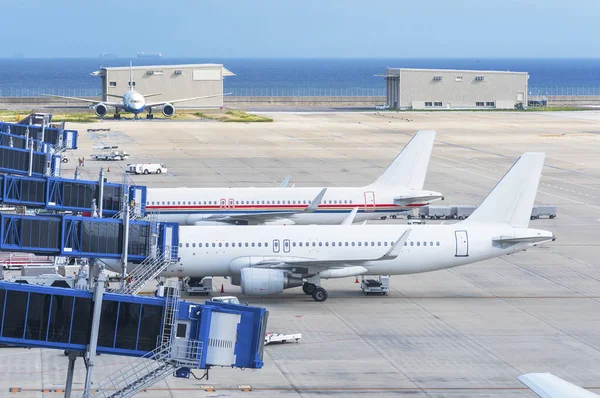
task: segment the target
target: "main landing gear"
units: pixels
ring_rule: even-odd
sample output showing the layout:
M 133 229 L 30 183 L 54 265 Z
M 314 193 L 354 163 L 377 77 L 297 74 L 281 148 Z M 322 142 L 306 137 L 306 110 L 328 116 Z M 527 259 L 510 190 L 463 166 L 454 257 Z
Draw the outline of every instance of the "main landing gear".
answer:
M 152 119 L 154 118 L 154 114 L 152 112 L 151 108 L 149 108 L 148 113 L 146 116 L 146 119 Z
M 302 286 L 303 292 L 308 295 L 311 295 L 313 299 L 314 300 L 318 302 L 322 302 L 326 301 L 328 297 L 328 293 L 325 289 L 314 284 L 313 283 L 305 282 Z

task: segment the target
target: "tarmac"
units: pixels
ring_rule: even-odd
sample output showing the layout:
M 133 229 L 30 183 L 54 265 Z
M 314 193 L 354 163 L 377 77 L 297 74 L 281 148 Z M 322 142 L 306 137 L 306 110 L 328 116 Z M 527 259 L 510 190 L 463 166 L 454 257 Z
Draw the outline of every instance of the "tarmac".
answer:
M 445 193 L 445 204 L 479 204 L 522 152 L 539 150 L 547 155 L 536 203 L 558 206 L 557 219 L 533 220 L 530 225 L 555 232 L 557 241 L 520 253 L 448 270 L 392 278 L 389 296 L 364 296 L 353 278 L 323 281 L 330 299 L 318 304 L 296 287 L 279 295 L 262 298 L 240 296 L 240 290 L 221 278 L 213 279 L 217 293 L 223 283 L 226 295 L 238 295 L 243 302 L 268 307 L 270 332 L 302 333 L 301 342 L 266 346 L 263 370 L 212 369 L 208 380 L 168 378 L 138 395 L 142 397 L 250 396 L 271 397 L 397 397 L 535 397 L 516 380 L 519 375 L 532 372 L 549 372 L 600 394 L 600 112 L 403 112 L 399 113 L 347 112 L 268 113 L 275 122 L 250 124 L 212 122 L 138 121 L 103 121 L 98 124 L 67 125 L 80 131 L 79 147 L 65 166 L 63 177 L 72 175 L 78 157 L 86 157 L 81 178 L 97 178 L 100 167 L 110 168 L 108 179 L 120 183 L 126 163 L 149 162 L 167 163 L 168 174 L 129 177 L 136 184 L 160 187 L 241 186 L 276 186 L 289 174 L 296 186 L 361 186 L 373 181 L 419 129 L 433 129 L 438 131 L 425 188 Z M 55 397 L 61 393 L 42 390 L 63 390 L 68 362 L 61 351 L 0 347 L 0 396 L 13 396 L 9 388 L 19 388 L 14 397 Z M 124 162 L 94 162 L 89 158 L 95 145 L 118 145 L 133 155 Z M 96 381 L 126 365 L 130 358 L 101 355 L 93 375 Z M 77 362 L 74 389 L 80 395 L 85 372 L 82 360 Z M 87 128 L 111 128 L 111 132 L 87 132 Z M 376 222 L 406 222 L 399 219 Z

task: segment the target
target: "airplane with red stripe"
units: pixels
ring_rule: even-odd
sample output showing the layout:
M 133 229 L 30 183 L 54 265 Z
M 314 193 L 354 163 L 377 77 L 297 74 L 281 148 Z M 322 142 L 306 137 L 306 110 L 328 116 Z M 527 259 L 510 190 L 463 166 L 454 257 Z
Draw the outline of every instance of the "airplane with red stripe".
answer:
M 358 212 L 354 218 L 355 222 L 396 216 L 413 208 L 427 205 L 444 197 L 441 193 L 423 189 L 436 131 L 419 131 L 374 183 L 361 187 L 332 187 L 326 188 L 312 187 L 234 188 L 147 188 L 146 212 L 151 215 L 156 214 L 159 221 L 175 222 L 185 225 L 246 225 L 269 224 L 340 224 L 354 208 L 358 207 Z

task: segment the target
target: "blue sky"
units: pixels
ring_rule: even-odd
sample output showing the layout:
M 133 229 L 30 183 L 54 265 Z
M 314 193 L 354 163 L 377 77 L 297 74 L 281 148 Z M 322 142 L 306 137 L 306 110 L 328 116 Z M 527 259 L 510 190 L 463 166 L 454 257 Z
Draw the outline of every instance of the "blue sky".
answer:
M 568 2 L 563 0 L 434 0 L 424 1 L 390 0 L 365 1 L 349 0 L 188 0 L 166 1 L 146 0 L 126 1 L 102 0 L 91 2 L 76 0 L 17 0 L 3 3 L 2 41 L 0 57 L 21 53 L 28 57 L 94 57 L 108 51 L 127 58 L 139 51 L 161 51 L 167 57 L 348 57 L 352 58 L 469 57 L 600 57 L 600 5 L 597 0 L 577 0 Z

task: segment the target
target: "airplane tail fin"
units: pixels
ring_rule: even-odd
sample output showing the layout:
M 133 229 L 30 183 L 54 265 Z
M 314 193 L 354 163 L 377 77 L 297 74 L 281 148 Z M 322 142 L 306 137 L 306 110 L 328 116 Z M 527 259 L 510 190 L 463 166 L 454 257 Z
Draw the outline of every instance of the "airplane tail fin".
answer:
M 128 91 L 132 91 L 134 90 L 133 81 L 133 72 L 132 61 L 130 61 L 130 84 L 129 82 L 130 90 Z
M 482 203 L 463 223 L 485 222 L 490 223 L 502 223 L 517 227 L 528 228 L 530 218 L 540 179 L 545 157 L 544 153 L 529 152 L 522 155 L 488 195 Z
M 394 160 L 381 175 L 371 186 L 378 186 L 390 188 L 399 187 L 406 187 L 412 189 L 419 190 L 423 189 L 425 179 L 436 133 L 435 131 L 427 130 L 417 132 L 417 133 L 397 156 Z

